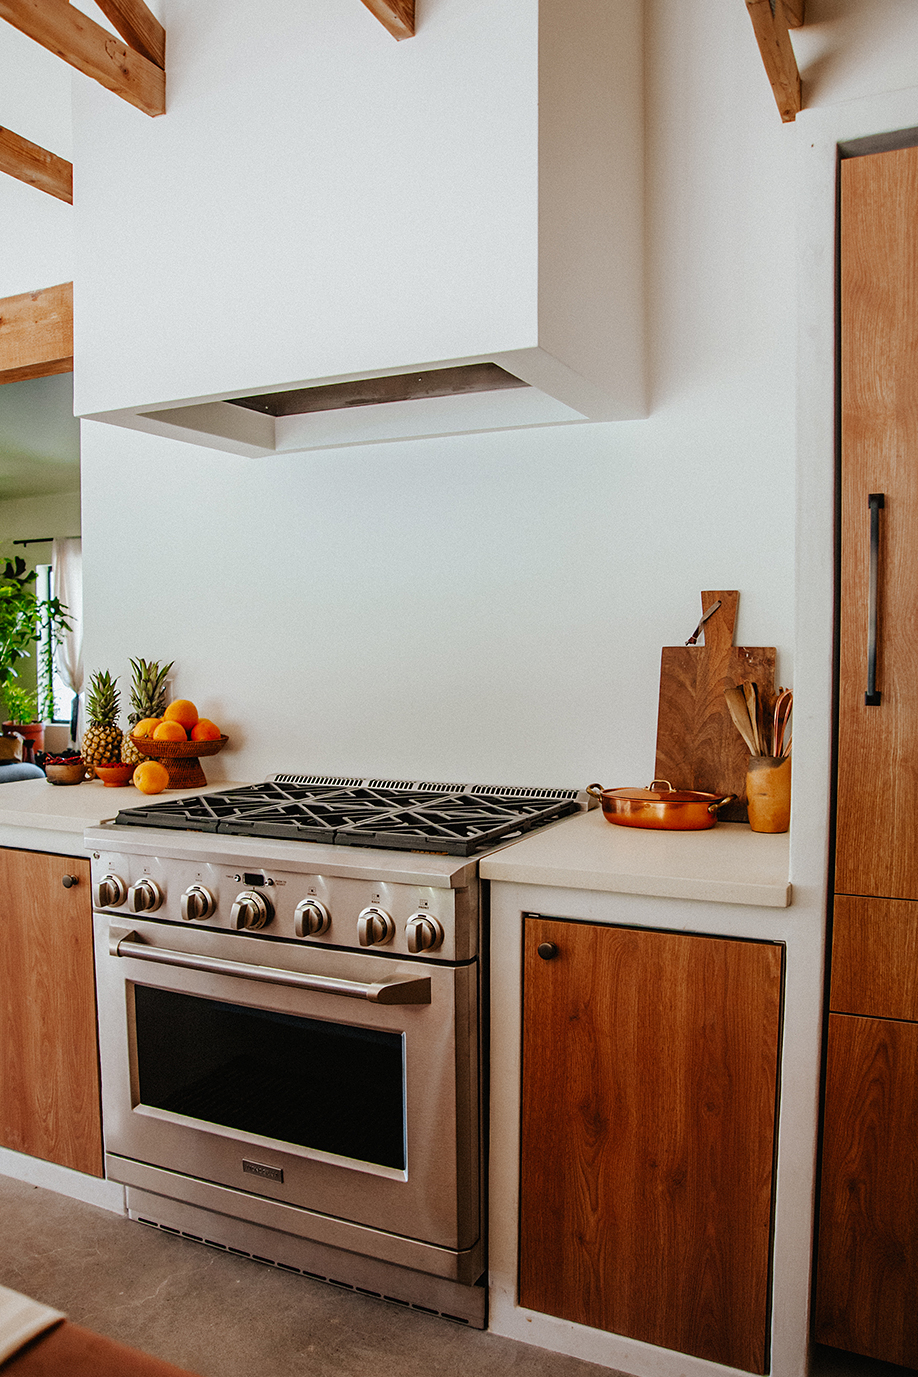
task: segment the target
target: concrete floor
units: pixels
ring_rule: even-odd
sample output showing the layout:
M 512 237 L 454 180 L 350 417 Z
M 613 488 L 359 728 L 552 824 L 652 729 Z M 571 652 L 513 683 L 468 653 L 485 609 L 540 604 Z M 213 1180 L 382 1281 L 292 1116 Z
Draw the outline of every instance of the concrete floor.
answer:
M 618 1377 L 612 1370 L 406 1310 L 223 1253 L 145 1227 L 104 1210 L 0 1175 L 0 1283 L 61 1310 L 77 1323 L 207 1377 L 395 1377 Z M 817 1346 L 812 1357 L 811 1377 L 907 1377 L 914 1371 Z
M 0 1176 L 0 1283 L 63 1311 L 72 1321 L 207 1377 L 424 1377 L 610 1377 L 610 1370 L 312 1281 L 174 1237 L 47 1190 Z

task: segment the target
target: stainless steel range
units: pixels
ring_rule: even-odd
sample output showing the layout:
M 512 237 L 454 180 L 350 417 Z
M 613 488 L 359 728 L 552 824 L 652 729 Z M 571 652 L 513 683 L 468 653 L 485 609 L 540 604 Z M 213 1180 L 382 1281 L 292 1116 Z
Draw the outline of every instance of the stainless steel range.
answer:
M 482 1073 L 482 938 L 486 896 L 478 878 L 477 856 L 592 803 L 577 791 L 278 775 L 263 784 L 150 803 L 85 832 L 91 854 L 107 1174 L 126 1185 L 129 1214 L 135 1219 L 268 1262 L 482 1327 L 486 1315 Z

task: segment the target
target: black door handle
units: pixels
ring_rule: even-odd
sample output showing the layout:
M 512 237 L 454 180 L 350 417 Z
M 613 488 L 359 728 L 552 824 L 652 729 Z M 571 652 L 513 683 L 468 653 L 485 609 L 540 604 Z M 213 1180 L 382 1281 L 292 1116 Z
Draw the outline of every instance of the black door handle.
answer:
M 865 694 L 865 706 L 880 706 L 882 694 L 876 687 L 877 663 L 878 621 L 879 578 L 880 510 L 885 507 L 885 495 L 881 493 L 871 493 L 868 498 L 870 524 L 869 551 L 868 623 L 867 690 Z

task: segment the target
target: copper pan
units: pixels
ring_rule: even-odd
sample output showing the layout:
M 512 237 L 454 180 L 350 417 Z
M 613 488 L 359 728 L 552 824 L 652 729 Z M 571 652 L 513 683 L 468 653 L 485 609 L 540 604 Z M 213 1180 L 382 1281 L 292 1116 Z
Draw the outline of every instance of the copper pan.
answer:
M 661 830 L 700 830 L 714 827 L 717 809 L 736 798 L 733 794 L 719 796 L 709 793 L 675 789 L 665 780 L 653 780 L 647 788 L 604 789 L 598 783 L 588 786 L 587 792 L 600 801 L 604 816 L 608 822 L 624 826 Z

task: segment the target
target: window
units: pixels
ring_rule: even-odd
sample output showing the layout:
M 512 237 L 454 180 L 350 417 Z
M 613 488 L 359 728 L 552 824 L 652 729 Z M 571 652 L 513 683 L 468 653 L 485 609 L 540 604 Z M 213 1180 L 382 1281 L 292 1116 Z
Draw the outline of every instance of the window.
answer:
M 41 720 L 69 722 L 73 693 L 61 678 L 58 672 L 54 652 L 54 645 L 48 628 L 44 625 L 37 650 L 37 679 Z M 51 598 L 51 564 L 36 565 L 37 576 L 36 595 L 40 602 Z

